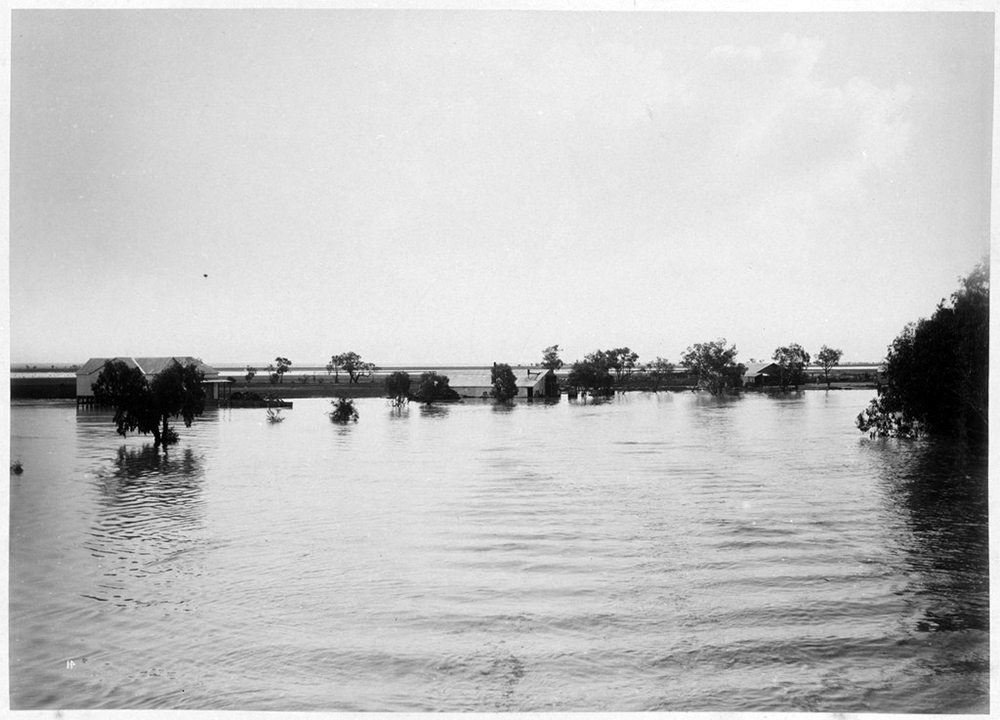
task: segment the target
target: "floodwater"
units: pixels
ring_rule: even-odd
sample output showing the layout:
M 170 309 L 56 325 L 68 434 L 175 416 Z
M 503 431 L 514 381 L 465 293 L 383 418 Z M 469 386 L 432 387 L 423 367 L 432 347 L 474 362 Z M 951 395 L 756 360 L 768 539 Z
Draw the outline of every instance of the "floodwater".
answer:
M 867 391 L 812 392 L 718 400 L 691 393 L 631 394 L 598 404 L 568 401 L 499 407 L 480 402 L 393 411 L 382 399 L 359 399 L 360 422 L 342 427 L 328 421 L 329 400 L 297 400 L 282 424 L 266 424 L 264 409 L 208 410 L 165 455 L 152 449 L 148 438 L 116 436 L 109 414 L 58 402 L 15 402 L 11 408 L 12 456 L 25 470 L 10 477 L 10 687 L 12 708 L 133 708 L 306 711 L 646 711 L 987 712 L 989 667 L 986 462 L 946 443 L 870 440 L 851 423 L 870 398 Z

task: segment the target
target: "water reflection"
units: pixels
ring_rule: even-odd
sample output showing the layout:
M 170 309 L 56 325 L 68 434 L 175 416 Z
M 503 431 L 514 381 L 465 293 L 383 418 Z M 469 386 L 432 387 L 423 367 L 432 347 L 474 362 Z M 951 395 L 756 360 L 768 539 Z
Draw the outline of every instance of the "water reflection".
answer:
M 422 418 L 435 419 L 446 419 L 452 409 L 447 405 L 420 405 L 420 415 Z
M 147 444 L 142 446 L 121 446 L 107 467 L 96 473 L 97 514 L 82 545 L 97 561 L 98 581 L 87 597 L 124 606 L 135 603 L 148 604 L 164 601 L 150 596 L 154 590 L 140 582 L 164 572 L 176 572 L 179 558 L 199 545 L 197 538 L 202 524 L 202 482 L 204 473 L 202 458 L 189 448 L 167 453 Z
M 970 451 L 963 444 L 947 441 L 913 441 L 883 440 L 870 442 L 877 460 L 882 486 L 890 505 L 902 520 L 907 532 L 899 541 L 908 557 L 910 583 L 909 594 L 920 604 L 915 630 L 922 632 L 988 630 L 989 583 L 988 492 L 987 457 Z

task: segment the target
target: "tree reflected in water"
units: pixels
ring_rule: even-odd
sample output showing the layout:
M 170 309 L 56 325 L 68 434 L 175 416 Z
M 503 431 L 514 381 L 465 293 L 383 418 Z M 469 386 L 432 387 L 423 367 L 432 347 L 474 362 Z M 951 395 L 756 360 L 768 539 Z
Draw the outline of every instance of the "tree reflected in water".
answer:
M 875 442 L 887 502 L 901 518 L 908 532 L 898 540 L 908 555 L 911 583 L 908 593 L 921 605 L 915 630 L 922 632 L 989 630 L 988 477 L 986 456 L 971 451 L 959 442 L 938 439 L 919 442 L 883 440 Z
M 118 604 L 168 602 L 167 598 L 153 599 L 154 590 L 144 585 L 147 579 L 176 571 L 179 565 L 188 562 L 187 554 L 201 545 L 198 539 L 203 522 L 201 490 L 204 472 L 201 458 L 189 448 L 162 453 L 150 443 L 139 447 L 121 446 L 111 462 L 109 471 L 99 472 L 97 481 L 98 501 L 97 513 L 84 546 L 96 560 L 99 579 L 91 597 L 100 600 L 110 600 Z

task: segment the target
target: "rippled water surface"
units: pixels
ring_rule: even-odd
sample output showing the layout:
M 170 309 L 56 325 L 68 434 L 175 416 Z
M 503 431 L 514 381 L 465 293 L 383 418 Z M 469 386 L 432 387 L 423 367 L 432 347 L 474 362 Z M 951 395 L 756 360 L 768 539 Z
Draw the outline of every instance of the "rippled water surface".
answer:
M 360 422 L 344 428 L 328 422 L 328 400 L 297 400 L 282 424 L 266 424 L 264 410 L 209 410 L 163 455 L 145 437 L 117 437 L 108 414 L 59 402 L 13 404 L 11 457 L 23 461 L 24 474 L 10 476 L 10 688 L 13 708 L 154 708 L 293 710 L 574 710 L 984 712 L 988 710 L 988 582 L 985 461 L 944 443 L 868 440 L 851 423 L 869 399 L 866 392 L 810 392 L 782 398 L 755 395 L 723 402 L 694 394 L 629 394 L 604 403 L 519 404 L 507 409 L 479 402 L 394 412 L 381 399 L 359 400 Z

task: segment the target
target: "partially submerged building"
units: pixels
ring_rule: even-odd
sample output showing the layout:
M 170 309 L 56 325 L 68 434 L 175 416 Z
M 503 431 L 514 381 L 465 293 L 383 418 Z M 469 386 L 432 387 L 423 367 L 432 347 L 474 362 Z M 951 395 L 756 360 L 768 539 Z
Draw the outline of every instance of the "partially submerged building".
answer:
M 233 379 L 221 377 L 219 371 L 198 359 L 188 356 L 144 357 L 127 357 L 122 356 L 113 358 L 90 358 L 76 373 L 76 396 L 78 404 L 85 404 L 93 402 L 93 386 L 104 367 L 110 362 L 117 360 L 121 361 L 131 368 L 138 367 L 149 381 L 174 362 L 184 365 L 194 363 L 204 376 L 203 385 L 206 391 L 206 402 L 216 402 L 228 400 Z
M 518 391 L 517 397 L 529 399 L 552 397 L 559 397 L 558 381 L 554 372 L 548 368 L 512 367 Z M 463 398 L 489 398 L 493 389 L 491 368 L 447 373 L 450 388 L 454 390 Z
M 780 385 L 780 368 L 776 362 L 750 362 L 745 365 L 746 369 L 742 379 L 744 387 L 762 387 Z

